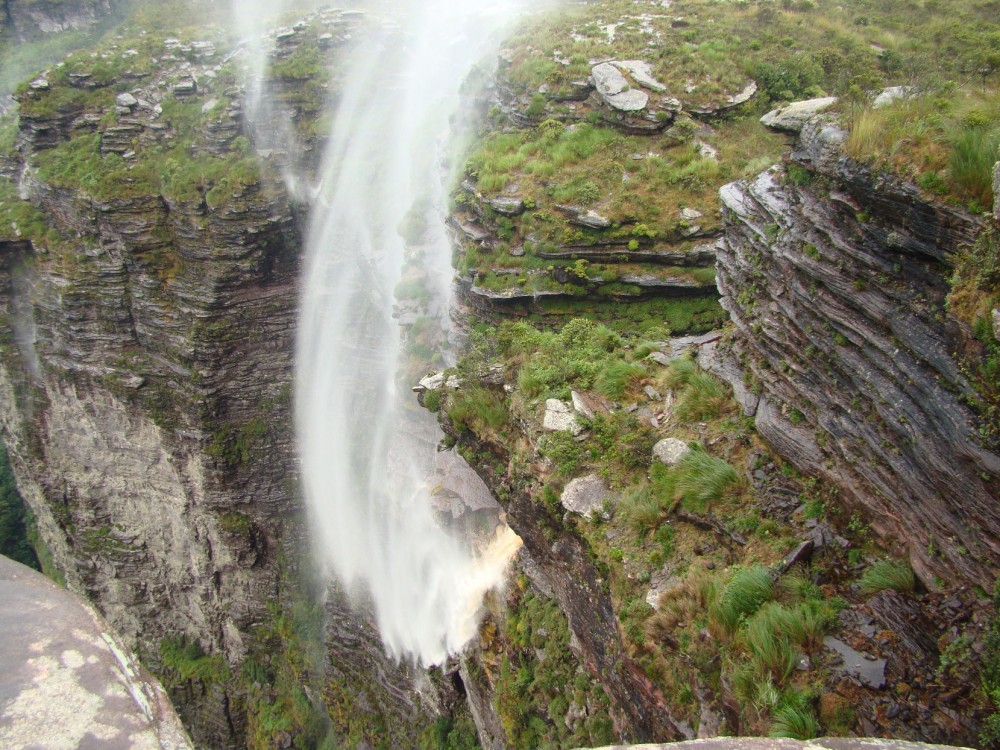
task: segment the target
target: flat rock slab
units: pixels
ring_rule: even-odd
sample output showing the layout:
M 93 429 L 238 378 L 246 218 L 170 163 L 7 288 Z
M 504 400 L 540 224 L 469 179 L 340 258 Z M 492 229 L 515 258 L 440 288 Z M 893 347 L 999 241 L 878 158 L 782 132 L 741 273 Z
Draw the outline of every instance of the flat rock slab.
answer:
M 576 419 L 573 411 L 570 406 L 557 399 L 546 399 L 545 412 L 543 419 L 543 429 L 550 432 L 567 431 L 575 435 L 580 434 L 583 429 Z
M 611 492 L 605 481 L 597 475 L 593 474 L 571 480 L 566 486 L 559 501 L 567 511 L 579 514 L 589 519 L 595 512 L 601 513 L 606 502 L 614 505 L 620 497 L 618 493 Z
M 83 600 L 25 566 L 0 556 L 0 631 L 5 646 L 0 651 L 0 748 L 58 748 L 99 747 L 105 750 L 189 750 L 193 749 L 162 687 L 145 670 L 100 617 Z
M 886 659 L 873 659 L 867 655 L 857 651 L 844 642 L 827 635 L 824 639 L 824 645 L 839 654 L 843 660 L 845 671 L 854 676 L 865 686 L 880 689 L 885 687 L 886 681 L 885 672 L 887 663 Z
M 625 75 L 616 67 L 610 63 L 602 63 L 592 67 L 592 75 L 597 92 L 608 105 L 617 110 L 627 112 L 638 111 L 645 108 L 650 96 L 645 92 L 638 89 L 632 89 Z
M 772 110 L 761 117 L 760 122 L 766 126 L 776 130 L 796 133 L 801 131 L 805 123 L 837 102 L 837 97 L 825 97 L 790 103 L 784 107 Z

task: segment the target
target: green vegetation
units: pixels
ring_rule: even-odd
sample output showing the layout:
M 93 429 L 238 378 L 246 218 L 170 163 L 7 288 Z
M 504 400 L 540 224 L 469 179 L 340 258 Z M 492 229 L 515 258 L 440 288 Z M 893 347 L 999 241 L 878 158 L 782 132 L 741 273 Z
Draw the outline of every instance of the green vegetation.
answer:
M 324 658 L 323 633 L 324 608 L 321 604 L 299 600 L 282 608 L 278 604 L 270 605 L 271 619 L 256 628 L 251 652 L 243 663 L 240 677 L 245 693 L 243 709 L 247 712 L 248 729 L 247 744 L 251 750 L 262 750 L 278 746 L 280 736 L 292 736 L 292 747 L 298 750 L 331 750 L 336 746 L 333 726 L 327 712 L 316 706 L 307 689 L 323 695 Z
M 509 640 L 508 645 L 493 635 L 493 629 L 487 623 L 488 645 L 494 648 L 507 645 L 502 656 L 496 656 L 496 707 L 511 746 L 520 750 L 532 750 L 536 748 L 593 747 L 615 742 L 613 726 L 607 713 L 608 697 L 591 676 L 580 669 L 569 647 L 570 635 L 565 617 L 553 600 L 542 600 L 526 589 L 527 582 L 522 579 L 508 608 L 502 634 Z
M 862 108 L 854 112 L 849 121 L 850 131 L 847 150 L 853 157 L 893 171 L 911 180 L 933 196 L 948 198 L 975 213 L 986 211 L 992 207 L 992 168 L 1000 156 L 1000 93 L 995 91 L 971 93 L 949 84 L 909 98 L 905 98 L 878 109 Z
M 914 590 L 916 583 L 912 568 L 904 561 L 881 560 L 875 563 L 864 572 L 860 581 L 861 591 L 865 594 L 870 594 L 889 589 L 901 592 L 910 592 Z
M 29 567 L 40 569 L 39 561 L 29 539 L 29 530 L 33 525 L 33 519 L 16 486 L 5 447 L 0 444 L 0 553 Z
M 161 642 L 159 652 L 160 662 L 159 677 L 168 688 L 173 689 L 183 687 L 190 691 L 195 684 L 202 694 L 213 685 L 225 683 L 230 677 L 229 667 L 224 657 L 220 655 L 207 655 L 196 641 L 186 636 L 165 639 Z

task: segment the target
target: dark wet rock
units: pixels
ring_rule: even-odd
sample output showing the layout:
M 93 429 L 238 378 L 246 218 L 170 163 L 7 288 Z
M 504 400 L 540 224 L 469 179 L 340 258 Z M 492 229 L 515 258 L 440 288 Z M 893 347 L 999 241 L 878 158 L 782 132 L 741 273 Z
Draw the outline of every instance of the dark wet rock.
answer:
M 874 658 L 852 648 L 842 641 L 827 635 L 824 639 L 824 645 L 839 654 L 843 661 L 843 669 L 849 674 L 857 678 L 862 685 L 877 689 L 885 688 L 886 682 L 885 672 L 887 660 Z

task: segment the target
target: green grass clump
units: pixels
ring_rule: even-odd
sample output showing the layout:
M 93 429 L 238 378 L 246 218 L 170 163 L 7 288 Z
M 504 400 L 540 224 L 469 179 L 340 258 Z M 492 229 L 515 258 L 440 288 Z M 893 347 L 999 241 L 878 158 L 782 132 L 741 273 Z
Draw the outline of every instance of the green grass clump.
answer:
M 472 387 L 458 390 L 450 399 L 447 408 L 448 416 L 458 429 L 468 429 L 482 436 L 489 431 L 495 432 L 507 424 L 509 417 L 504 401 L 496 392 L 484 387 Z
M 754 614 L 764 603 L 773 599 L 775 595 L 775 587 L 770 571 L 763 566 L 753 565 L 736 571 L 723 590 L 710 614 L 711 619 L 720 624 L 725 632 L 733 633 L 744 620 Z
M 641 380 L 649 375 L 646 368 L 639 364 L 620 361 L 611 363 L 600 372 L 594 382 L 594 389 L 599 393 L 609 398 L 620 399 Z
M 710 504 L 720 501 L 727 491 L 739 484 L 739 476 L 735 469 L 723 459 L 710 456 L 697 446 L 672 468 L 659 465 L 654 466 L 652 473 L 654 487 L 656 492 L 667 506 L 678 500 L 687 509 L 698 512 L 704 511 Z
M 907 562 L 901 561 L 882 560 L 877 562 L 865 571 L 860 581 L 861 592 L 868 595 L 889 589 L 901 592 L 909 592 L 914 590 L 916 583 L 913 571 Z
M 773 711 L 770 725 L 769 736 L 773 738 L 787 738 L 801 740 L 808 740 L 818 736 L 820 728 L 814 710 L 806 699 L 793 700 L 785 699 Z
M 677 390 L 673 415 L 683 422 L 705 421 L 718 417 L 732 406 L 729 388 L 721 381 L 712 375 L 701 370 L 695 361 L 689 357 L 683 357 L 673 361 L 667 369 L 665 380 L 667 386 Z

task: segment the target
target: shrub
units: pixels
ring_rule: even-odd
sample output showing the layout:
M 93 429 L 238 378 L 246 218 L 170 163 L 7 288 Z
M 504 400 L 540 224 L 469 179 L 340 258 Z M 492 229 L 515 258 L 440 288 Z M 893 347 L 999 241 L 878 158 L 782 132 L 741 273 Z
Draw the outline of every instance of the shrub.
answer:
M 462 389 L 452 396 L 447 411 L 451 420 L 459 429 L 470 430 L 478 434 L 498 430 L 506 424 L 508 419 L 508 412 L 501 398 L 491 390 L 479 386 L 466 389 Z
M 915 579 L 912 568 L 904 561 L 896 561 L 885 560 L 874 563 L 862 576 L 860 586 L 862 593 L 867 595 L 876 593 L 883 590 L 890 589 L 900 592 L 906 592 L 913 591 L 915 587 Z

